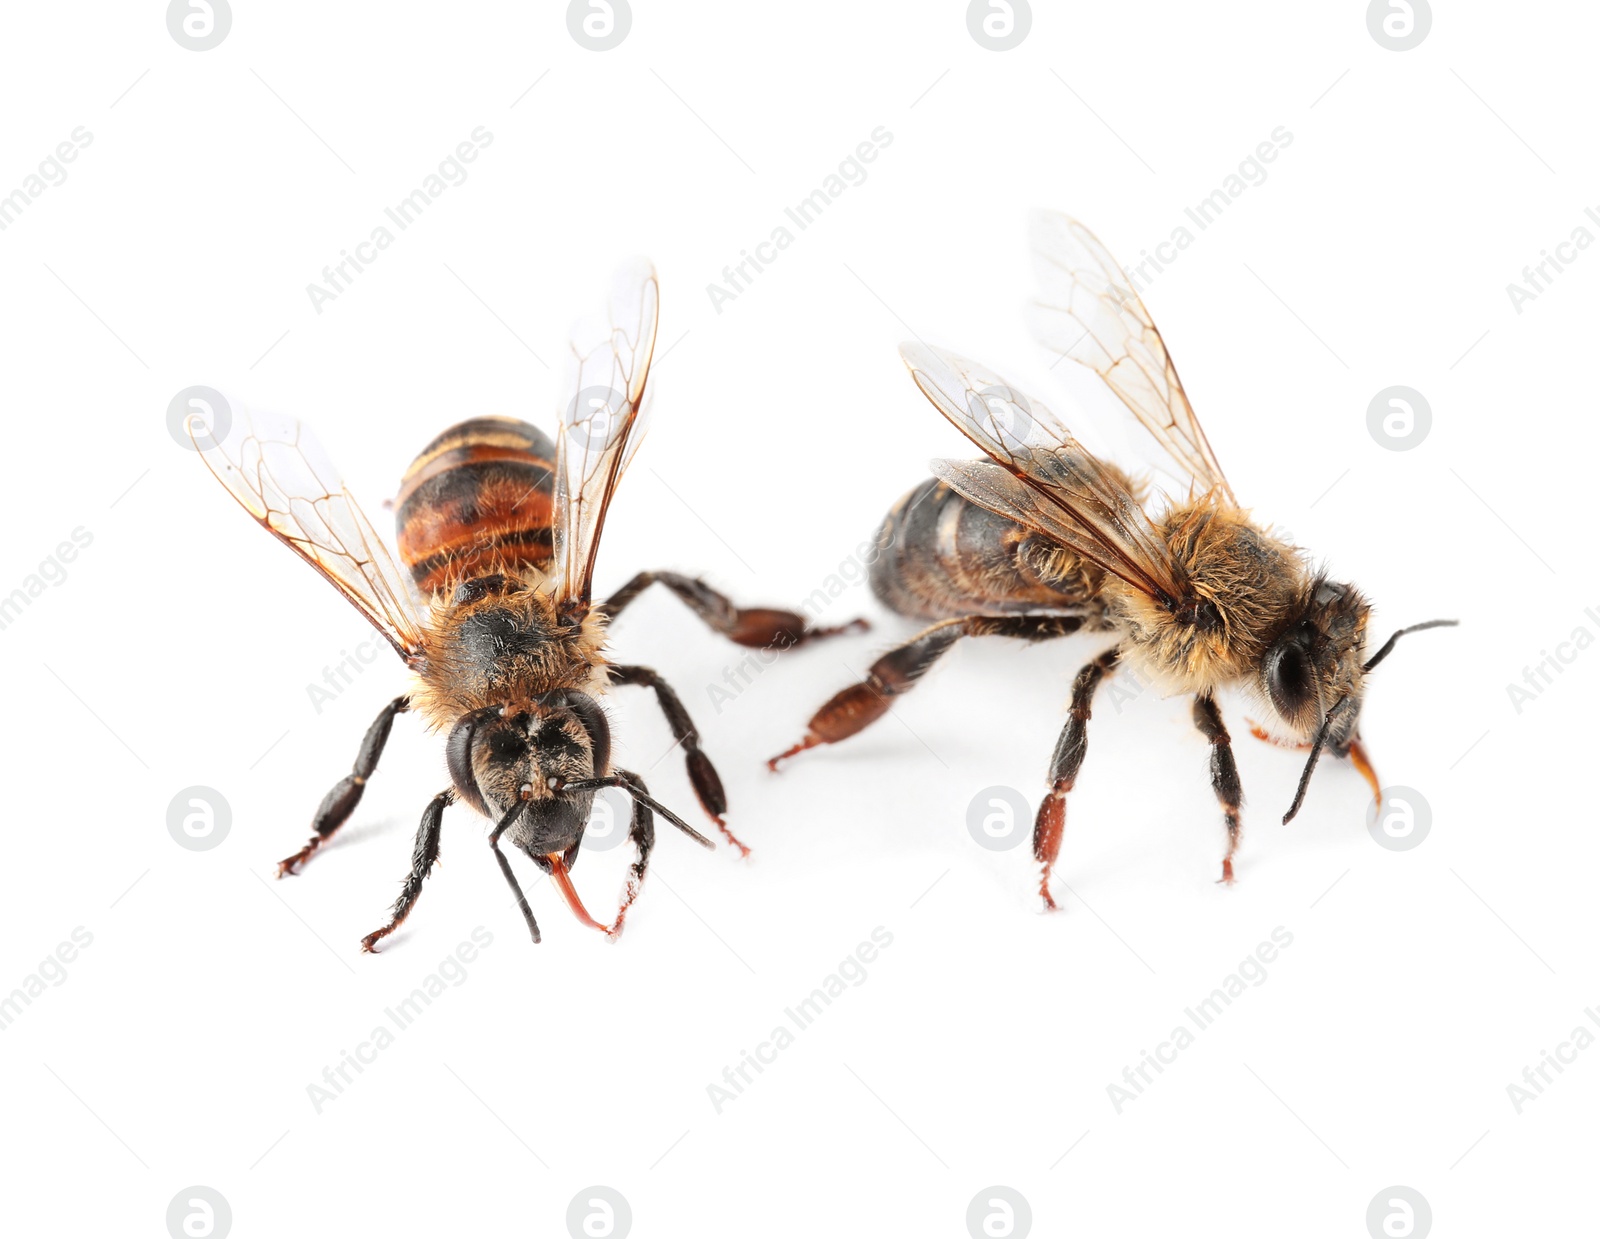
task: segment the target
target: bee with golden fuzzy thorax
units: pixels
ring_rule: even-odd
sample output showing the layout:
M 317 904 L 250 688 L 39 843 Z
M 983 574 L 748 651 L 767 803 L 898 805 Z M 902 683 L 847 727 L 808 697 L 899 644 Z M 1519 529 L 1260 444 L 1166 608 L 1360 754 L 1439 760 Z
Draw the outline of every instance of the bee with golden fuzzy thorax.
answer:
M 798 612 L 740 608 L 698 580 L 666 572 L 642 572 L 603 603 L 590 600 L 596 553 L 608 505 L 645 432 L 646 381 L 656 336 L 659 285 L 648 261 L 636 260 L 615 277 L 607 317 L 575 329 L 562 431 L 555 445 L 534 426 L 509 418 L 476 417 L 444 432 L 420 454 L 406 474 L 395 506 L 404 578 L 369 522 L 298 422 L 238 414 L 223 443 L 190 426 L 206 464 L 256 520 L 324 575 L 386 637 L 413 673 L 414 687 L 387 707 L 369 728 L 352 771 L 323 799 L 306 847 L 279 864 L 279 877 L 295 872 L 351 816 L 381 755 L 396 715 L 413 710 L 435 731 L 444 731 L 451 786 L 435 797 L 421 818 L 411 869 L 387 925 L 362 939 L 367 952 L 405 921 L 439 855 L 443 811 L 459 797 L 495 823 L 488 841 L 536 943 L 540 930 L 499 842 L 504 835 L 553 880 L 580 921 L 615 936 L 646 875 L 657 814 L 709 849 L 712 842 L 652 798 L 639 775 L 612 765 L 609 722 L 598 700 L 614 683 L 651 688 L 685 757 L 691 782 L 704 809 L 731 843 L 748 852 L 726 827 L 724 789 L 677 694 L 651 668 L 607 662 L 607 623 L 653 583 L 662 583 L 714 630 L 745 646 L 786 648 L 840 629 L 811 629 Z M 633 800 L 629 837 L 636 852 L 619 909 L 608 925 L 590 917 L 569 878 L 599 789 L 615 787 Z
M 1242 794 L 1230 739 L 1214 696 L 1223 688 L 1242 689 L 1270 726 L 1254 733 L 1309 753 L 1287 821 L 1297 813 L 1321 751 L 1351 759 L 1378 796 L 1380 786 L 1357 735 L 1366 677 L 1404 633 L 1456 622 L 1440 620 L 1405 628 L 1364 658 L 1369 606 L 1356 589 L 1315 572 L 1299 550 L 1255 523 L 1238 505 L 1196 418 L 1160 335 L 1127 276 L 1087 227 L 1063 215 L 1042 215 L 1034 227 L 1034 252 L 1043 290 L 1035 321 L 1045 346 L 1092 368 L 1188 476 L 1189 494 L 1155 515 L 1145 510 L 1140 488 L 1121 470 L 1092 456 L 1048 410 L 978 364 L 913 343 L 900 350 L 918 388 L 948 420 L 988 455 L 988 461 L 934 461 L 934 476 L 901 498 L 881 527 L 871 581 L 877 598 L 899 614 L 935 623 L 876 661 L 864 681 L 841 691 L 815 714 L 802 741 L 768 763 L 771 768 L 805 749 L 846 739 L 880 717 L 962 636 L 1000 635 L 1036 642 L 1085 630 L 1117 633 L 1117 644 L 1078 671 L 1069 713 L 1050 763 L 1049 789 L 1036 815 L 1033 843 L 1044 903 L 1055 908 L 1049 882 L 1065 833 L 1065 802 L 1083 762 L 1093 693 L 1119 664 L 1168 694 L 1192 694 L 1194 723 L 1210 744 L 1210 774 L 1228 828 L 1222 878 L 1230 883 L 1240 835 Z

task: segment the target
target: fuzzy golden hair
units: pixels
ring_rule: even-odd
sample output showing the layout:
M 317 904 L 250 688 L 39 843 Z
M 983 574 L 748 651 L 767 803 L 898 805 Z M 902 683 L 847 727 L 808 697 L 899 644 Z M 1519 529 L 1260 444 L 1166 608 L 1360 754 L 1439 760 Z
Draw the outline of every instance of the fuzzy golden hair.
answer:
M 432 730 L 444 730 L 469 713 L 490 705 L 519 705 L 542 693 L 561 688 L 577 689 L 597 698 L 610 687 L 604 657 L 607 617 L 603 609 L 591 607 L 573 628 L 557 614 L 550 582 L 537 568 L 526 566 L 506 572 L 507 588 L 466 603 L 456 602 L 453 587 L 440 590 L 433 598 L 412 705 Z M 502 630 L 517 640 L 515 650 L 497 649 L 486 658 L 484 643 L 498 638 L 482 635 Z
M 1117 578 L 1108 576 L 1103 590 L 1114 621 L 1130 634 L 1124 657 L 1168 692 L 1203 694 L 1253 674 L 1272 639 L 1280 632 L 1302 599 L 1312 573 L 1298 548 L 1256 526 L 1244 510 L 1220 503 L 1213 495 L 1172 507 L 1157 525 L 1171 551 L 1191 596 L 1206 612 L 1208 623 L 1194 624 Z

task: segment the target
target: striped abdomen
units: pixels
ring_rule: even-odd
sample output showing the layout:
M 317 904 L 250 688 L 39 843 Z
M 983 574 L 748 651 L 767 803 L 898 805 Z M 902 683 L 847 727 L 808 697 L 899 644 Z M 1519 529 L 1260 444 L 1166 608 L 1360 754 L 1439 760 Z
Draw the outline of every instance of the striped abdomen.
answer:
M 1053 541 L 969 501 L 940 480 L 931 477 L 906 494 L 892 507 L 877 536 L 878 553 L 870 568 L 870 583 L 877 598 L 895 612 L 913 618 L 934 620 L 973 615 L 999 615 L 1092 607 L 1103 577 L 1102 571 Z
M 430 442 L 407 470 L 395 503 L 398 542 L 402 561 L 425 596 L 459 581 L 528 565 L 547 570 L 552 556 L 555 448 L 550 439 L 533 425 L 508 417 L 479 417 L 455 425 Z

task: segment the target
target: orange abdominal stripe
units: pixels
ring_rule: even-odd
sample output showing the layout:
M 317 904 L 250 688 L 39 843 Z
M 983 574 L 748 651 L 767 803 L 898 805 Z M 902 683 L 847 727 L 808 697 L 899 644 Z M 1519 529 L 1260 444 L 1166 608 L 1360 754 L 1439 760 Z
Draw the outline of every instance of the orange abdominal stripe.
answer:
M 482 417 L 467 420 L 444 432 L 425 448 L 407 471 L 394 507 L 402 562 L 425 595 L 440 590 L 451 582 L 527 565 L 548 565 L 552 547 L 555 445 L 536 427 L 513 419 Z
M 579 895 L 571 881 L 567 867 L 561 853 L 551 853 L 546 856 L 552 867 L 551 871 L 554 881 L 578 920 L 582 923 L 610 935 L 611 928 L 594 920 L 583 904 Z

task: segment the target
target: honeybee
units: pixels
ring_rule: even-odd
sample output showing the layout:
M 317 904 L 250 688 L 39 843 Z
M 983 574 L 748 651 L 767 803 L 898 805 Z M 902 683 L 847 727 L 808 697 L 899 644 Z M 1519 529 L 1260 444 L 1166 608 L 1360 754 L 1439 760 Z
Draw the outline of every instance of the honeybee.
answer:
M 610 725 L 599 701 L 614 684 L 651 688 L 687 763 L 689 779 L 705 812 L 732 845 L 749 853 L 727 827 L 725 790 L 679 697 L 652 668 L 607 661 L 608 624 L 653 583 L 663 584 L 714 630 L 744 646 L 788 648 L 843 629 L 812 629 L 801 613 L 765 608 L 743 609 L 698 580 L 669 572 L 642 572 L 601 603 L 590 597 L 599 542 L 610 501 L 645 432 L 647 377 L 657 334 L 658 282 L 651 264 L 640 258 L 617 271 L 605 317 L 574 329 L 558 440 L 510 417 L 474 417 L 447 430 L 424 448 L 405 474 L 394 506 L 403 576 L 371 524 L 299 422 L 238 412 L 221 442 L 191 422 L 190 435 L 213 473 L 256 520 L 326 577 L 386 638 L 411 672 L 412 687 L 385 707 L 366 733 L 352 770 L 323 798 L 307 845 L 278 864 L 279 878 L 295 872 L 347 821 L 361 800 L 398 715 L 415 711 L 431 730 L 443 732 L 450 783 L 423 811 L 409 873 L 386 925 L 361 940 L 368 953 L 405 921 L 438 857 L 444 810 L 459 799 L 494 822 L 488 841 L 536 944 L 539 926 L 499 841 L 505 836 L 551 878 L 580 922 L 613 936 L 618 934 L 645 878 L 658 814 L 703 847 L 713 842 L 652 797 L 639 774 L 613 766 Z M 629 836 L 635 855 L 615 919 L 603 924 L 589 915 L 570 878 L 598 790 L 618 788 L 633 800 Z
M 1356 588 L 1317 571 L 1302 551 L 1255 521 L 1239 506 L 1189 402 L 1161 336 L 1129 278 L 1089 229 L 1068 216 L 1038 216 L 1031 236 L 1042 293 L 1033 318 L 1042 344 L 1093 369 L 1180 468 L 1190 485 L 1185 497 L 1147 508 L 1143 486 L 1118 467 L 1093 457 L 1046 407 L 979 364 L 917 344 L 901 345 L 901 355 L 921 393 L 990 459 L 932 462 L 933 476 L 900 498 L 880 527 L 870 585 L 885 607 L 933 625 L 873 662 L 866 679 L 837 693 L 811 719 L 804 739 L 767 763 L 771 769 L 803 750 L 851 737 L 885 713 L 962 636 L 1003 636 L 1034 642 L 1085 632 L 1116 633 L 1115 644 L 1079 670 L 1072 686 L 1070 712 L 1054 750 L 1032 837 L 1041 897 L 1052 909 L 1051 876 L 1062 845 L 1067 801 L 1084 760 L 1093 695 L 1105 677 L 1124 666 L 1165 693 L 1193 695 L 1193 722 L 1210 744 L 1210 777 L 1228 832 L 1221 879 L 1231 884 L 1240 837 L 1242 792 L 1230 739 L 1215 697 L 1224 688 L 1241 690 L 1269 724 L 1254 733 L 1309 753 L 1286 822 L 1296 815 L 1323 750 L 1352 761 L 1378 796 L 1380 786 L 1357 729 L 1367 676 L 1405 634 L 1457 622 L 1440 619 L 1402 629 L 1370 655 L 1365 649 L 1370 605 Z

